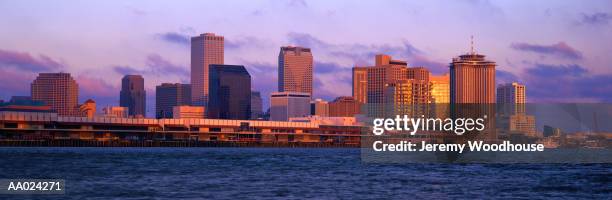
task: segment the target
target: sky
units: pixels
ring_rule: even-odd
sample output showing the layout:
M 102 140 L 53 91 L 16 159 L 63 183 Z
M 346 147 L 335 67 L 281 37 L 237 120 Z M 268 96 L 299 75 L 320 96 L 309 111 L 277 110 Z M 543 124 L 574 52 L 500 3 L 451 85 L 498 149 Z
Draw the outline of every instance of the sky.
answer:
M 268 94 L 276 90 L 278 53 L 281 46 L 294 45 L 310 47 L 314 55 L 314 97 L 332 101 L 337 96 L 351 96 L 351 68 L 355 66 L 372 65 L 376 54 L 384 53 L 408 62 L 409 66 L 425 66 L 436 75 L 447 72 L 452 58 L 470 51 L 470 37 L 474 36 L 474 49 L 497 63 L 497 83 L 517 81 L 527 85 L 527 102 L 612 102 L 612 1 L 600 0 L 487 1 L 483 0 L 449 1 L 356 1 L 294 0 L 284 1 L 268 0 L 220 1 L 140 1 L 0 0 L 0 99 L 8 100 L 12 95 L 30 95 L 30 84 L 40 72 L 69 72 L 78 82 L 80 90 L 80 103 L 90 98 L 96 100 L 99 107 L 118 104 L 121 77 L 126 74 L 142 74 L 145 79 L 148 115 L 152 116 L 154 109 L 155 86 L 165 82 L 189 83 L 190 63 L 189 38 L 208 31 L 225 37 L 225 63 L 244 65 L 252 76 L 252 90 L 262 91 L 264 107 L 268 107 Z

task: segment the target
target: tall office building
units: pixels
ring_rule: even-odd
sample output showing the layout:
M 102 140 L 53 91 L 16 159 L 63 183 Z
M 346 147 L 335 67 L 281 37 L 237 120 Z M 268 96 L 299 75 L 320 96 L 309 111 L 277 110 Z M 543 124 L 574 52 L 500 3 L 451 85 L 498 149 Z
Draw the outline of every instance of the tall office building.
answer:
M 263 118 L 263 103 L 260 92 L 258 91 L 252 91 L 251 94 L 251 119 L 258 119 Z
M 305 117 L 310 115 L 310 101 L 311 97 L 309 93 L 289 92 L 275 92 L 271 94 L 270 103 L 271 101 L 270 110 L 270 121 L 287 121 L 293 117 Z
M 156 118 L 173 118 L 173 107 L 178 106 L 191 105 L 191 84 L 171 83 L 163 83 L 160 85 L 156 86 Z
M 452 104 L 470 103 L 479 104 L 495 103 L 495 72 L 496 62 L 485 60 L 485 56 L 476 53 L 472 50 L 470 54 L 461 55 L 457 58 L 453 58 L 450 68 L 450 99 Z
M 144 78 L 140 75 L 125 75 L 122 79 L 122 87 L 120 93 L 120 107 L 128 107 L 128 115 L 136 117 L 142 117 L 146 116 L 146 92 L 144 88 Z
M 78 98 L 79 94 L 77 82 L 73 79 L 69 73 L 40 73 L 36 79 L 31 83 L 31 96 L 33 101 L 41 101 L 50 106 L 52 110 L 57 111 L 59 115 L 68 116 L 78 116 Z
M 431 83 L 431 90 L 432 102 L 438 104 L 446 104 L 450 103 L 450 78 L 449 73 L 445 73 L 444 75 L 438 76 L 431 75 L 429 79 Z
M 312 98 L 313 90 L 313 56 L 309 48 L 288 46 L 286 47 L 281 47 L 278 60 L 278 92 L 299 92 L 308 93 Z
M 408 67 L 406 61 L 394 60 L 389 55 L 376 55 L 375 60 L 375 66 L 367 67 L 355 67 L 353 70 L 353 98 L 362 103 L 367 103 L 367 111 L 369 116 L 382 116 L 384 113 L 384 109 L 386 101 L 385 99 L 386 85 L 401 80 L 407 79 L 408 75 L 407 76 Z
M 502 104 L 510 103 L 513 104 L 522 104 L 526 103 L 525 86 L 525 85 L 515 82 L 511 82 L 513 83 L 502 84 L 498 85 L 497 92 L 497 103 Z
M 240 65 L 221 65 L 211 64 L 209 67 L 209 101 L 207 109 L 208 114 L 208 118 L 231 119 L 250 119 L 251 115 L 251 77 L 245 67 Z
M 214 64 L 224 64 L 224 36 L 218 36 L 212 33 L 205 33 L 191 38 L 191 70 L 192 104 L 198 106 L 206 106 L 208 101 L 209 91 L 209 65 Z
M 512 83 L 502 84 L 498 85 L 497 92 L 497 112 L 500 117 L 499 128 L 501 133 L 520 133 L 529 136 L 536 137 L 535 116 L 526 114 L 526 97 L 525 92 L 526 90 L 525 85 L 514 82 Z
M 423 67 L 412 67 L 407 69 L 407 79 L 412 79 L 420 81 L 429 82 L 430 73 L 429 70 Z
M 424 115 L 428 116 L 429 114 L 430 92 L 430 84 L 424 80 L 408 79 L 403 80 L 399 80 L 393 83 L 386 84 L 386 101 L 387 115 L 400 115 L 419 116 Z
M 367 92 L 368 68 L 366 67 L 354 67 L 352 70 L 352 78 L 353 82 L 352 93 L 353 98 L 359 102 L 362 103 L 367 103 Z
M 449 116 L 450 108 L 450 76 L 448 72 L 443 75 L 438 76 L 430 75 L 429 80 L 431 84 L 431 105 L 434 110 L 435 116 L 438 118 L 444 119 Z

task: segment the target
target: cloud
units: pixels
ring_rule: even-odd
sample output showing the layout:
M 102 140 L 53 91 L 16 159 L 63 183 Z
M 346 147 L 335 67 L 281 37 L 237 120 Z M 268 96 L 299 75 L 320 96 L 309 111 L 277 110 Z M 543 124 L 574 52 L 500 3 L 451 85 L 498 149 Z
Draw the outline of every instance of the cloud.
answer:
M 0 99 L 7 101 L 9 100 L 11 96 L 30 96 L 30 86 L 31 82 L 35 79 L 36 75 L 33 73 L 25 73 L 21 71 L 15 69 L 9 68 L 0 68 L 0 74 L 3 78 L 0 78 Z M 6 79 L 5 77 L 10 77 Z
M 185 79 L 189 77 L 190 73 L 189 69 L 187 67 L 174 64 L 157 54 L 149 54 L 146 59 L 145 66 L 141 69 L 129 66 L 120 65 L 112 67 L 115 72 L 121 75 L 136 74 L 144 75 L 167 76 L 177 76 L 180 78 Z
M 563 42 L 558 42 L 560 43 L 549 45 L 543 45 L 523 43 L 515 43 L 511 44 L 511 48 L 517 50 L 522 51 L 540 53 L 538 54 L 554 55 L 558 57 L 563 58 L 578 60 L 582 59 L 583 57 L 581 52 Z
M 18 52 L 0 49 L 0 68 L 8 67 L 12 67 L 23 71 L 36 72 L 40 72 L 57 71 L 63 68 L 65 64 L 63 64 L 58 61 L 54 60 L 49 57 L 45 55 L 40 55 L 37 57 L 32 56 L 28 53 L 22 52 Z
M 596 12 L 598 13 L 588 14 L 584 14 L 583 12 L 580 22 L 580 24 L 591 25 L 608 25 L 610 21 L 611 19 L 612 21 L 612 14 L 600 12 Z
M 496 71 L 496 84 L 501 84 L 515 82 L 520 82 L 519 78 L 517 76 L 510 72 L 504 70 L 498 69 Z
M 291 7 L 308 7 L 308 6 L 305 0 L 290 0 L 287 5 Z
M 238 49 L 247 47 L 262 48 L 269 47 L 270 43 L 272 42 L 268 41 L 255 37 L 251 36 L 242 36 L 244 37 L 226 38 L 224 40 L 224 45 L 226 49 Z
M 589 71 L 583 67 L 576 64 L 564 65 L 537 64 L 535 64 L 535 67 L 528 68 L 525 70 L 527 74 L 540 77 L 579 77 L 584 75 Z
M 146 65 L 151 69 L 153 73 L 166 75 L 171 74 L 177 75 L 183 77 L 187 77 L 191 74 L 187 67 L 174 64 L 167 60 L 166 60 L 159 55 L 157 54 L 151 54 L 147 56 Z
M 158 37 L 164 41 L 171 43 L 177 44 L 182 46 L 186 46 L 186 47 L 190 45 L 190 39 L 191 39 L 188 35 L 180 34 L 182 33 L 170 32 L 165 32 L 167 33 L 162 33 L 157 35 Z
M 112 85 L 108 83 L 104 80 L 99 78 L 95 78 L 90 76 L 81 74 L 75 78 L 79 86 L 79 102 L 81 103 L 89 99 L 95 100 L 99 111 L 105 106 L 117 106 L 119 103 L 119 98 L 120 88 Z
M 570 102 L 574 103 L 593 102 L 612 102 L 612 74 L 591 74 L 585 67 L 575 64 L 560 65 L 542 64 L 537 63 L 522 71 L 521 77 L 527 87 L 527 96 L 529 101 L 534 102 Z

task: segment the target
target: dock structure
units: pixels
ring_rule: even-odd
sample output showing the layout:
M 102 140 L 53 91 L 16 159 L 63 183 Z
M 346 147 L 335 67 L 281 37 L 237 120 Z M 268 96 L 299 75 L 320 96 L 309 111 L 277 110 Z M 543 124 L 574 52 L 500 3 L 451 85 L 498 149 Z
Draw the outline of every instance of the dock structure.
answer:
M 99 146 L 124 147 L 248 147 L 359 147 L 361 137 L 364 127 L 360 126 L 335 125 L 323 124 L 315 122 L 260 121 L 252 120 L 198 119 L 151 119 L 147 118 L 73 117 L 58 116 L 57 113 L 32 112 L 0 111 L 0 146 Z

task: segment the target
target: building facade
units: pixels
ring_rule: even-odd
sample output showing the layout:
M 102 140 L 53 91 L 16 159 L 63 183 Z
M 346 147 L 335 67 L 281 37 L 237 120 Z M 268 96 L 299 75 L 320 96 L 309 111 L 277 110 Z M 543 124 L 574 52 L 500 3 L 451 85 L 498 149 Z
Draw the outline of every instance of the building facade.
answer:
M 173 116 L 172 111 L 174 106 L 191 105 L 191 84 L 171 83 L 163 83 L 156 87 L 156 118 L 172 118 Z
M 451 104 L 464 104 L 468 103 L 475 104 L 488 104 L 495 103 L 496 98 L 495 93 L 495 71 L 496 63 L 492 61 L 486 61 L 484 55 L 477 54 L 473 52 L 454 58 L 450 66 L 450 96 Z
M 245 67 L 240 65 L 221 65 L 211 64 L 209 67 L 209 106 L 206 108 L 208 113 L 207 118 L 227 119 L 250 119 L 251 115 L 251 77 Z
M 128 109 L 127 107 L 113 106 L 107 106 L 102 109 L 102 115 L 103 117 L 116 118 L 128 118 Z
M 142 117 L 146 116 L 146 92 L 144 88 L 144 78 L 140 75 L 125 75 L 122 79 L 122 85 L 120 93 L 120 106 L 128 108 L 128 115 L 136 117 Z
M 450 77 L 449 73 L 445 73 L 444 75 L 438 76 L 430 76 L 429 80 L 431 83 L 431 92 L 432 102 L 438 104 L 446 104 L 450 103 Z
M 322 117 L 328 117 L 329 115 L 329 104 L 327 101 L 320 99 L 316 99 L 312 101 L 311 102 L 311 115 L 314 115 Z
M 79 105 L 79 108 L 80 116 L 84 116 L 89 118 L 93 118 L 95 116 L 96 112 L 96 103 L 94 100 L 90 99 L 87 99 L 83 104 Z
M 362 105 L 365 105 L 364 104 L 356 100 L 355 98 L 346 96 L 341 96 L 343 97 L 338 97 L 333 101 L 329 103 L 329 116 L 332 117 L 353 117 L 358 114 L 362 114 Z
M 270 109 L 270 121 L 287 121 L 293 117 L 304 117 L 310 115 L 310 101 L 311 97 L 309 93 L 289 92 L 275 92 L 271 94 L 270 101 L 271 102 Z
M 201 106 L 174 106 L 173 109 L 173 118 L 176 119 L 202 119 L 206 117 L 206 114 L 205 107 Z
M 263 117 L 263 99 L 262 101 L 261 93 L 258 91 L 252 91 L 251 94 L 251 119 L 262 119 Z
M 79 94 L 77 82 L 73 79 L 69 73 L 40 73 L 36 79 L 31 83 L 31 98 L 35 101 L 41 101 L 48 105 L 60 115 L 63 116 L 74 116 L 79 115 L 78 110 L 78 98 Z
M 284 47 L 281 47 L 278 60 L 278 92 L 295 92 L 308 93 L 312 98 L 313 90 L 313 57 L 310 48 L 288 46 Z
M 224 64 L 224 37 L 216 35 L 212 33 L 205 33 L 191 38 L 191 86 L 192 104 L 199 106 L 206 106 L 208 101 L 209 83 L 209 65 L 214 64 Z

